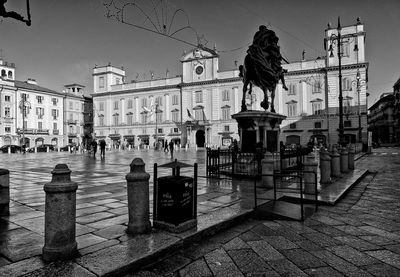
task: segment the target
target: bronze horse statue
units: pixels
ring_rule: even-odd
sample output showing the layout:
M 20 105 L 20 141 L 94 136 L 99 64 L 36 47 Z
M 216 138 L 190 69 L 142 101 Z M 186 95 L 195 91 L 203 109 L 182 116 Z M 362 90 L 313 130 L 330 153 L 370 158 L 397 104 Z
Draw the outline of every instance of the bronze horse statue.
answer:
M 260 87 L 264 94 L 264 98 L 260 106 L 266 110 L 269 108 L 268 91 L 271 91 L 271 112 L 275 112 L 274 105 L 275 92 L 277 84 L 281 79 L 284 90 L 288 90 L 285 84 L 283 73 L 288 72 L 281 67 L 281 59 L 287 62 L 280 54 L 279 47 L 277 43 L 279 39 L 272 30 L 268 30 L 263 24 L 256 33 L 254 37 L 253 43 L 250 47 L 244 60 L 244 64 L 239 66 L 239 76 L 243 78 L 243 96 L 242 100 L 241 111 L 247 111 L 245 100 L 246 91 L 251 94 L 253 85 Z M 248 91 L 249 84 L 250 86 Z

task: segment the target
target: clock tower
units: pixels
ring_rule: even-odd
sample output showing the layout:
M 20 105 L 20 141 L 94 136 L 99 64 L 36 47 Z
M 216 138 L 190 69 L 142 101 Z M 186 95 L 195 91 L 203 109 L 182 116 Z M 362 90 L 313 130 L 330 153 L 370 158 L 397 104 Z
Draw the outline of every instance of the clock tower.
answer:
M 194 49 L 187 53 L 185 52 L 181 59 L 182 64 L 183 68 L 183 82 L 188 83 L 212 80 L 217 78 L 218 70 L 218 59 L 219 57 L 216 51 L 203 47 L 199 47 Z

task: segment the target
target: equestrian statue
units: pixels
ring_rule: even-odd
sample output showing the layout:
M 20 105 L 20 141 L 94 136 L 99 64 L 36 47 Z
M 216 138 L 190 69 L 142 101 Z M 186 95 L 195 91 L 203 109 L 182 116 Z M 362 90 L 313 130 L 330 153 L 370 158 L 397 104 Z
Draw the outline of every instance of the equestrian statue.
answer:
M 269 107 L 268 96 L 268 91 L 271 91 L 271 112 L 275 112 L 274 105 L 275 89 L 280 79 L 284 89 L 288 90 L 285 84 L 284 75 L 287 71 L 281 67 L 281 61 L 283 60 L 288 63 L 280 54 L 280 49 L 278 45 L 279 38 L 276 35 L 274 31 L 270 30 L 262 24 L 254 36 L 252 44 L 247 51 L 247 54 L 244 60 L 244 65 L 239 65 L 239 76 L 243 78 L 243 96 L 242 100 L 241 111 L 247 111 L 245 100 L 246 91 L 251 94 L 253 85 L 261 88 L 264 94 L 264 99 L 260 104 L 266 111 Z M 247 89 L 250 84 L 249 90 Z

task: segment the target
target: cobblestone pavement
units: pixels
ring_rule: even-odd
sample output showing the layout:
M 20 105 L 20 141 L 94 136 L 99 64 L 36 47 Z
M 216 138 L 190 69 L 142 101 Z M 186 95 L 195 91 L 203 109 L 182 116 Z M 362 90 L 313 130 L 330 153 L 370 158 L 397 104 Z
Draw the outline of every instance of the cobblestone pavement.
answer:
M 400 276 L 400 183 L 400 157 L 398 148 L 375 149 L 373 154 L 358 161 L 357 167 L 368 169 L 372 172 L 359 183 L 335 206 L 320 207 L 319 211 L 303 222 L 285 221 L 278 220 L 270 221 L 252 219 L 216 235 L 180 250 L 167 258 L 139 272 L 130 273 L 129 277 L 182 276 L 347 276 Z

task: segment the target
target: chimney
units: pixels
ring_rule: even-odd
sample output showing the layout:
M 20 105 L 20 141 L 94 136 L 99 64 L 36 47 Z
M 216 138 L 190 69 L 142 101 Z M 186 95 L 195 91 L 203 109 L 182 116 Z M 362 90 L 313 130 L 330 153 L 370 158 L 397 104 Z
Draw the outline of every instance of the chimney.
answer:
M 37 85 L 37 83 L 35 79 L 29 78 L 28 78 L 26 82 L 29 84 Z

